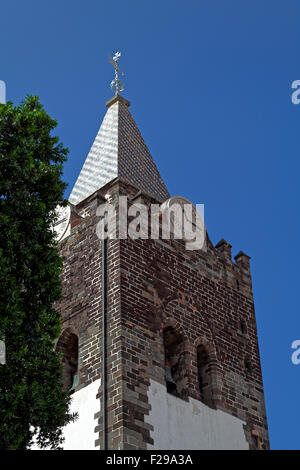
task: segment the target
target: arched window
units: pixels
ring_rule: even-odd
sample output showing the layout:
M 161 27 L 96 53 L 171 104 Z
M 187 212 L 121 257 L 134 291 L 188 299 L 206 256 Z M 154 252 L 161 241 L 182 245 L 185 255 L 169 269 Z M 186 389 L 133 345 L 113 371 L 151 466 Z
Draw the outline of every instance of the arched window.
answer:
M 245 321 L 244 320 L 240 320 L 240 330 L 243 335 L 246 335 L 247 333 L 247 325 Z
M 252 373 L 252 365 L 250 359 L 247 357 L 244 362 L 244 366 L 246 374 L 247 375 L 251 375 Z
M 163 333 L 165 356 L 165 374 L 167 391 L 173 395 L 185 398 L 187 391 L 187 373 L 184 361 L 184 345 L 182 336 L 176 332 L 172 326 L 165 328 Z
M 58 342 L 56 350 L 63 352 L 62 363 L 63 367 L 62 376 L 62 383 L 64 391 L 71 393 L 73 393 L 78 383 L 78 338 L 76 334 L 69 332 L 65 332 L 61 337 Z
M 251 447 L 249 447 L 253 450 L 266 450 L 266 446 L 259 434 L 259 431 L 254 429 L 251 432 Z
M 197 348 L 197 358 L 198 374 L 198 378 L 200 397 L 201 401 L 206 404 L 210 406 L 212 405 L 212 378 L 211 363 L 209 355 L 206 349 L 203 344 L 199 344 Z

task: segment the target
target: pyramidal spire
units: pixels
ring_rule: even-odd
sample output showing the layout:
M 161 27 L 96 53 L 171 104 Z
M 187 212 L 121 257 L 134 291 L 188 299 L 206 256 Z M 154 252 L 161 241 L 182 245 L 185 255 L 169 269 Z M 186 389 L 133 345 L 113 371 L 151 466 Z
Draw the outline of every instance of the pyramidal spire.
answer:
M 105 104 L 108 108 L 95 140 L 88 154 L 69 198 L 70 202 L 75 205 L 80 202 L 112 180 L 117 177 L 126 182 L 130 183 L 138 189 L 160 201 L 164 201 L 170 197 L 167 189 L 136 124 L 129 110 L 130 103 L 119 94 L 124 85 L 119 81 L 119 68 L 117 68 L 116 77 L 112 84 L 116 92 L 115 96 Z

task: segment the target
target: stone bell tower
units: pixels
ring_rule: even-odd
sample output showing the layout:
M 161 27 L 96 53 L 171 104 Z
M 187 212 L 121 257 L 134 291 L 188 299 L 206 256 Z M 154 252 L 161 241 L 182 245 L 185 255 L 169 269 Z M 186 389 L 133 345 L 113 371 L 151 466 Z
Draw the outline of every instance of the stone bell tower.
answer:
M 56 307 L 63 317 L 63 331 L 56 347 L 64 353 L 65 364 L 69 364 L 64 375 L 64 385 L 72 394 L 72 410 L 79 412 L 79 419 L 65 428 L 65 449 L 76 449 L 267 449 L 269 444 L 252 289 L 249 256 L 240 251 L 232 261 L 230 244 L 223 239 L 214 247 L 206 233 L 206 250 L 186 250 L 183 240 L 143 239 L 117 237 L 103 241 L 96 235 L 99 218 L 97 208 L 108 203 L 116 212 L 119 227 L 119 196 L 127 196 L 128 208 L 139 202 L 149 208 L 153 204 L 160 205 L 171 197 L 129 110 L 130 103 L 120 96 L 121 84 L 118 73 L 118 56 L 112 59 L 116 71 L 115 88 L 116 94 L 107 104 L 107 110 L 97 135 L 70 196 L 70 212 L 65 221 L 65 230 L 60 242 L 60 250 L 64 260 L 63 281 L 63 299 Z

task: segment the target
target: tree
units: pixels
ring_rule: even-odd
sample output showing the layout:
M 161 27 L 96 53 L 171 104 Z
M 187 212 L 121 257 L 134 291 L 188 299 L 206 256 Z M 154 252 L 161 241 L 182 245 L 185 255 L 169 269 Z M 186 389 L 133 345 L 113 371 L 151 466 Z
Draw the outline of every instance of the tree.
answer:
M 54 343 L 61 331 L 61 317 L 52 305 L 61 297 L 60 275 L 62 263 L 52 229 L 55 218 L 55 208 L 58 202 L 66 206 L 63 195 L 66 185 L 61 180 L 63 165 L 69 152 L 52 133 L 57 124 L 45 111 L 36 96 L 28 96 L 18 107 L 10 103 L 0 105 L 0 338 L 6 342 L 6 365 L 0 365 L 0 448 L 13 450 L 29 448 L 34 438 L 41 447 L 59 448 L 63 441 L 62 427 L 76 418 L 69 411 L 70 397 L 62 388 L 61 382 L 62 372 L 61 359 L 54 349 Z

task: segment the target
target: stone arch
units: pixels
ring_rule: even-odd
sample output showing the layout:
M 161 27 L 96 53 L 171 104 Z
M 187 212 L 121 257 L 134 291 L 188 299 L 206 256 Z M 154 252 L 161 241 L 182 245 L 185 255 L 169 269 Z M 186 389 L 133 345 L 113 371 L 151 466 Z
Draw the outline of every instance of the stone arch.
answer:
M 244 372 L 246 376 L 247 377 L 251 376 L 253 372 L 253 365 L 251 360 L 251 356 L 248 354 L 247 353 L 244 357 L 243 364 L 244 368 Z
M 163 343 L 163 352 L 165 363 L 165 373 L 167 386 L 167 390 L 172 393 L 171 384 L 168 387 L 168 382 L 167 378 L 168 370 L 166 366 L 168 359 L 170 364 L 173 375 L 173 379 L 176 384 L 176 390 L 173 390 L 173 394 L 179 396 L 180 398 L 187 399 L 189 395 L 190 371 L 189 365 L 193 346 L 185 330 L 184 323 L 171 316 L 168 315 L 166 311 L 168 305 L 173 304 L 175 309 L 180 299 L 173 298 L 166 302 L 162 310 L 161 335 Z M 170 347 L 170 345 L 166 344 L 168 341 L 166 333 L 174 337 L 177 336 L 177 344 Z M 169 354 L 171 356 L 167 359 L 167 350 L 170 349 Z
M 222 409 L 222 389 L 223 379 L 222 370 L 217 355 L 215 336 L 209 320 L 203 313 L 191 295 L 185 295 L 183 291 L 180 296 L 168 298 L 161 307 L 161 334 L 164 339 L 163 332 L 167 327 L 171 327 L 183 337 L 181 352 L 183 359 L 182 363 L 183 365 L 180 380 L 180 396 L 185 398 L 189 395 L 203 402 L 214 409 L 218 406 Z M 201 320 L 201 328 L 197 331 L 192 329 L 188 321 L 195 321 L 195 317 Z M 199 378 L 199 373 L 202 367 L 205 373 L 203 382 L 205 390 L 201 390 Z M 201 350 L 202 352 L 202 365 L 199 362 L 201 358 Z
M 188 397 L 189 373 L 187 366 L 187 340 L 178 324 L 172 321 L 167 321 L 162 331 L 162 335 L 164 348 L 165 370 L 165 375 L 167 391 L 172 394 L 185 399 Z
M 195 349 L 197 349 L 199 345 L 203 344 L 202 345 L 204 346 L 211 357 L 217 360 L 217 356 L 216 349 L 213 337 L 212 338 L 212 334 L 210 340 L 206 337 L 203 336 L 197 337 L 193 344 Z
M 170 317 L 166 317 L 162 322 L 162 326 L 161 330 L 163 331 L 165 329 L 169 327 L 171 327 L 179 333 L 185 339 L 183 340 L 187 340 L 187 337 L 183 328 L 180 323 L 176 320 Z
M 210 407 L 213 408 L 219 407 L 222 401 L 222 384 L 223 382 L 221 368 L 217 356 L 216 349 L 212 336 L 209 341 L 207 337 L 198 337 L 194 342 L 194 359 L 197 366 L 195 371 L 197 374 L 197 378 L 196 397 L 205 404 Z
M 71 334 L 73 334 L 77 336 L 79 339 L 79 335 L 77 331 L 72 327 L 67 327 L 63 329 L 61 334 L 56 343 L 56 351 L 63 351 L 64 347 L 68 341 L 69 338 Z
M 79 353 L 79 338 L 76 332 L 70 327 L 67 327 L 62 333 L 56 344 L 56 351 L 62 353 L 62 385 L 65 392 L 73 393 L 79 381 L 78 367 Z
M 193 297 L 190 295 L 186 298 L 188 298 L 189 302 L 183 302 L 182 298 L 175 296 L 169 296 L 165 301 L 161 307 L 162 328 L 164 328 L 167 323 L 171 325 L 175 328 L 180 329 L 185 338 L 189 338 L 185 332 L 185 328 L 183 323 L 170 316 L 166 315 L 166 311 L 173 304 L 175 308 L 178 308 L 184 310 L 187 308 L 193 309 L 194 313 L 201 318 L 204 328 L 204 332 L 207 338 L 209 338 L 213 342 L 215 354 L 217 355 L 216 345 L 215 340 L 215 336 L 211 324 L 209 320 L 202 312 L 198 302 L 194 301 Z M 201 338 L 203 339 L 205 338 L 204 333 Z M 197 339 L 194 340 L 197 341 Z

